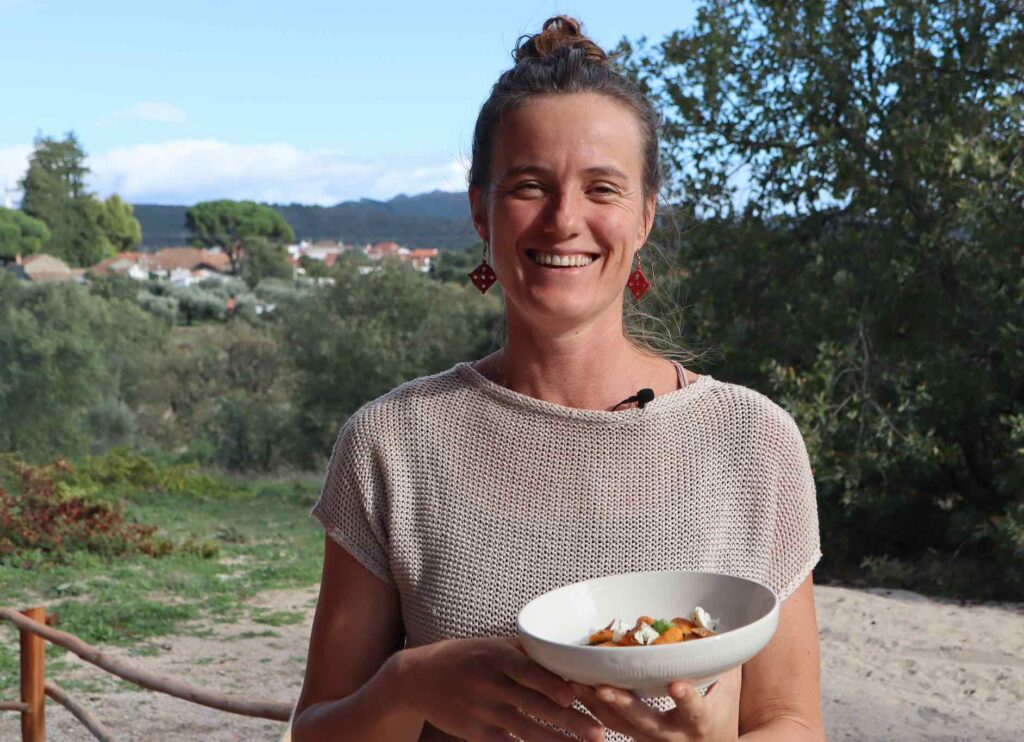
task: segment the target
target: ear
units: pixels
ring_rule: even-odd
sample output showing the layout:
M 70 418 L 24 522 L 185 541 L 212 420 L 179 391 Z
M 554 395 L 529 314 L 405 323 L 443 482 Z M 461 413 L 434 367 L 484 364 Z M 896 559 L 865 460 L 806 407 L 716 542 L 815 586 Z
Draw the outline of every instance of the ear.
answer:
M 643 223 L 642 232 L 640 236 L 640 245 L 645 244 L 653 227 L 656 214 L 657 204 L 657 195 L 653 194 L 644 199 Z
M 478 234 L 485 243 L 489 241 L 489 234 L 487 226 L 487 215 L 486 190 L 478 186 L 471 185 L 468 190 L 468 196 L 470 203 L 472 221 Z

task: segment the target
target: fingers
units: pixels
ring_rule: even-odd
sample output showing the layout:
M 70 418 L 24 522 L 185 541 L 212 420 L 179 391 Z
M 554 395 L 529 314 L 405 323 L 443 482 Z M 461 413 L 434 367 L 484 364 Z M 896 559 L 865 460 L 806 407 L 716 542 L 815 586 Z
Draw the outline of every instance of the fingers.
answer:
M 626 734 L 632 733 L 629 722 L 625 720 L 611 704 L 598 698 L 595 688 L 585 685 L 573 682 L 571 686 L 576 697 L 597 719 L 609 729 Z
M 654 734 L 660 730 L 662 717 L 660 712 L 653 709 L 643 702 L 636 694 L 622 689 L 601 685 L 596 688 L 596 697 L 610 706 L 639 734 Z
M 679 680 L 669 685 L 668 690 L 677 707 L 667 714 L 684 728 L 689 733 L 699 737 L 706 734 L 710 730 L 711 722 L 711 716 L 704 699 L 691 684 Z
M 661 713 L 646 704 L 632 692 L 604 685 L 593 688 L 580 684 L 572 683 L 573 690 L 593 714 L 610 729 L 635 737 L 654 736 L 664 731 L 663 718 Z
M 525 655 L 517 651 L 513 651 L 502 657 L 500 669 L 510 678 L 520 685 L 534 690 L 548 697 L 553 702 L 564 708 L 572 705 L 573 695 L 568 683 L 539 665 Z
M 601 742 L 604 738 L 604 730 L 601 724 L 584 714 L 572 708 L 564 708 L 554 703 L 544 695 L 523 687 L 510 680 L 507 690 L 507 696 L 511 705 L 521 711 L 539 719 L 549 722 L 589 742 Z M 564 740 L 561 736 L 557 738 Z

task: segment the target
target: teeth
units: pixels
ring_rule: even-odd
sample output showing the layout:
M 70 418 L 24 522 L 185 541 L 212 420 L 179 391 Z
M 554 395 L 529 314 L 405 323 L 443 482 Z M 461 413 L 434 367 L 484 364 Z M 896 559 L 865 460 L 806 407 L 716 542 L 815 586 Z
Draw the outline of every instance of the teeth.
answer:
M 531 255 L 534 261 L 542 265 L 550 265 L 558 267 L 582 267 L 588 265 L 593 262 L 594 256 L 582 254 L 568 255 L 558 255 L 534 251 Z

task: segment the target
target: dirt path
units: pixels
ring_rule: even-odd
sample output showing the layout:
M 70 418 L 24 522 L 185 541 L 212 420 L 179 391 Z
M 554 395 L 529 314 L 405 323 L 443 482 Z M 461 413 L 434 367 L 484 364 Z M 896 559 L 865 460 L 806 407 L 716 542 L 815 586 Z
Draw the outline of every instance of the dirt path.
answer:
M 962 606 L 951 602 L 935 601 L 910 592 L 883 590 L 867 591 L 833 587 L 817 587 L 816 600 L 821 641 L 823 710 L 831 741 L 856 740 L 1000 741 L 1015 742 L 1024 739 L 1024 605 Z
M 247 620 L 229 624 L 215 624 L 204 621 L 191 623 L 182 634 L 152 640 L 150 646 L 159 652 L 153 656 L 134 656 L 122 648 L 108 648 L 109 655 L 124 658 L 146 668 L 202 687 L 253 698 L 294 703 L 301 685 L 310 628 L 318 586 L 301 589 L 264 592 L 249 602 L 252 607 L 281 611 L 301 611 L 305 616 L 301 623 L 273 626 Z M 70 692 L 97 716 L 121 742 L 171 742 L 199 740 L 219 742 L 279 740 L 285 729 L 285 723 L 248 718 L 213 710 L 161 694 L 139 690 L 68 654 L 70 669 L 60 677 L 87 682 L 92 688 Z M 81 742 L 91 738 L 79 722 L 59 705 L 47 701 L 47 742 Z M 20 740 L 20 730 L 16 714 L 0 713 L 0 740 Z
M 899 591 L 867 591 L 833 587 L 816 588 L 822 652 L 822 701 L 830 741 L 948 740 L 1014 742 L 1024 738 L 1024 606 L 961 606 Z M 300 623 L 274 627 L 250 621 L 227 625 L 195 624 L 189 628 L 210 630 L 207 636 L 193 636 L 188 632 L 154 641 L 159 654 L 131 659 L 145 667 L 181 678 L 198 685 L 264 699 L 294 702 L 301 684 L 307 642 L 317 588 L 262 593 L 251 605 L 278 611 L 302 611 L 306 618 Z M 95 680 L 95 688 L 74 692 L 123 740 L 154 742 L 203 739 L 212 742 L 278 740 L 285 725 L 226 714 L 158 694 L 136 691 L 72 657 L 73 666 L 67 677 Z M 87 738 L 83 728 L 60 707 L 47 703 L 48 739 L 54 742 L 78 742 Z M 0 714 L 0 740 L 19 740 L 17 714 Z M 112 649 L 112 655 L 129 656 L 124 650 Z

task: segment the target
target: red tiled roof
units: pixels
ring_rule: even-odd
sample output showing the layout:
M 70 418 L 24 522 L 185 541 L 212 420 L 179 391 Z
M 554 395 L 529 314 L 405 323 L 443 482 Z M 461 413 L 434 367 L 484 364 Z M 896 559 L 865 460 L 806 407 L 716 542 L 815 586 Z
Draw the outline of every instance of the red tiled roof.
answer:
M 131 252 L 121 252 L 114 256 L 103 260 L 88 269 L 88 272 L 98 275 L 105 275 L 111 272 L 118 272 L 118 264 L 130 263 L 134 264 L 139 262 L 140 258 L 144 257 L 145 253 Z M 121 269 L 128 269 L 126 267 Z
M 151 256 L 150 265 L 155 269 L 168 271 L 176 269 L 194 270 L 196 268 L 204 265 L 215 270 L 224 271 L 230 266 L 230 258 L 224 253 L 213 252 L 192 247 L 173 247 L 160 250 Z
M 32 281 L 64 281 L 71 280 L 72 276 L 70 268 L 60 259 L 48 254 L 43 253 L 26 257 L 22 263 L 22 270 Z

